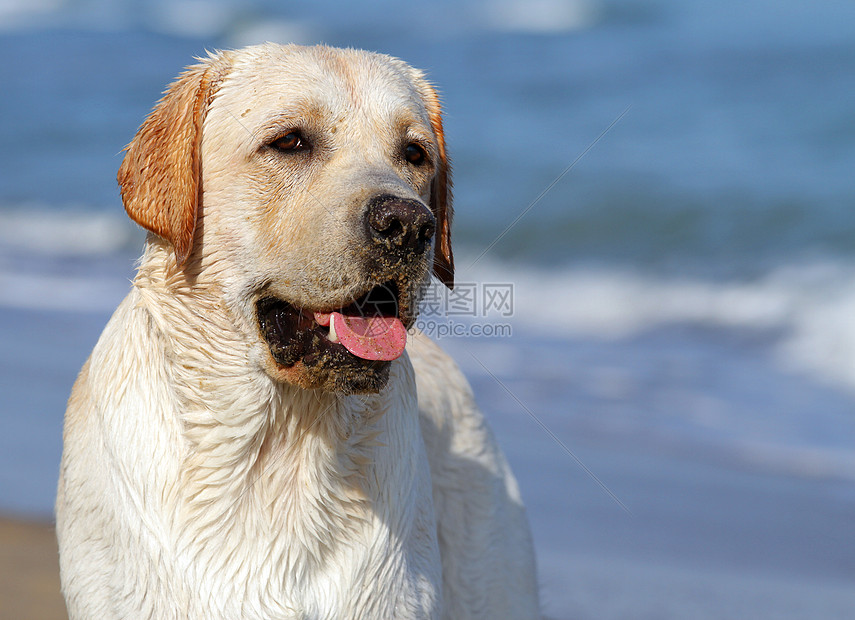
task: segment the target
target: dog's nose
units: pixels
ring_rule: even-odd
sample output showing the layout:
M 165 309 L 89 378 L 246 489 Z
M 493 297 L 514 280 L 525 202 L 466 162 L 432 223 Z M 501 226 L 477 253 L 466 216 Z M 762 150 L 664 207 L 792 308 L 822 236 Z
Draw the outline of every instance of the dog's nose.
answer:
M 419 254 L 425 251 L 435 232 L 436 220 L 430 211 L 419 201 L 399 198 L 391 195 L 382 195 L 374 198 L 369 204 L 366 216 L 369 234 L 374 241 L 387 247 L 388 249 Z

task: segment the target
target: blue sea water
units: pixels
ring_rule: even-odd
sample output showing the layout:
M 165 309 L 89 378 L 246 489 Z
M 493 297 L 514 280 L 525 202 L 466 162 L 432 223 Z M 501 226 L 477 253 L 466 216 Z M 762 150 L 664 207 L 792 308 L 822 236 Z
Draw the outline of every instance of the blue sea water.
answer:
M 361 47 L 394 54 L 425 70 L 442 91 L 455 174 L 455 240 L 459 283 L 512 286 L 512 313 L 455 317 L 462 325 L 508 323 L 513 336 L 440 339 L 469 375 L 520 480 L 538 547 L 547 613 L 557 618 L 855 618 L 855 540 L 850 534 L 855 496 L 855 4 L 841 2 L 653 0 L 513 0 L 431 3 L 297 3 L 182 0 L 175 2 L 33 0 L 0 5 L 0 304 L 0 511 L 49 515 L 61 445 L 61 418 L 70 385 L 110 313 L 127 290 L 143 235 L 123 215 L 114 178 L 123 148 L 169 80 L 204 50 L 275 40 Z

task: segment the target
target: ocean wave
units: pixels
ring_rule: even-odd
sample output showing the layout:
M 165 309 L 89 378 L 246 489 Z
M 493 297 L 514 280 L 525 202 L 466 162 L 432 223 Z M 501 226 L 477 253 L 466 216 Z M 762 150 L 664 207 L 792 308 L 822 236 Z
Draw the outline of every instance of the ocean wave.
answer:
M 8 30 L 30 25 L 37 23 L 44 19 L 45 15 L 55 12 L 64 4 L 63 0 L 3 0 L 0 4 L 0 30 Z
M 752 330 L 775 334 L 772 354 L 788 370 L 806 372 L 816 379 L 855 390 L 855 277 L 855 264 L 848 260 L 828 261 L 798 265 L 781 265 L 749 281 L 726 280 L 720 281 L 636 272 L 623 268 L 571 268 L 559 270 L 538 269 L 493 262 L 458 274 L 458 281 L 512 285 L 513 311 L 509 320 L 527 329 L 556 336 L 615 339 L 626 338 L 667 325 L 691 325 L 730 330 Z
M 116 274 L 110 277 L 98 277 L 82 275 L 63 275 L 21 271 L 11 272 L 0 268 L 0 307 L 31 310 L 43 310 L 69 312 L 104 313 L 108 314 L 114 310 L 130 289 L 129 279 Z
M 122 212 L 110 213 L 89 209 L 75 209 L 61 210 L 35 206 L 10 209 L 0 209 L 0 255 L 14 252 L 55 256 L 89 256 L 111 254 L 127 248 L 141 239 L 142 232 Z
M 463 291 L 474 284 L 477 297 L 490 287 L 512 286 L 513 309 L 502 314 L 484 304 L 467 320 L 512 324 L 513 337 L 442 341 L 471 377 L 482 380 L 481 396 L 495 389 L 496 375 L 561 437 L 589 435 L 667 453 L 690 453 L 733 467 L 805 478 L 855 480 L 851 405 L 855 387 L 855 284 L 851 276 L 855 264 L 842 260 L 800 265 L 780 265 L 749 281 L 670 277 L 617 268 L 536 269 L 492 261 L 457 276 Z M 488 398 L 488 409 L 503 405 Z
M 122 214 L 83 208 L 63 210 L 32 206 L 0 210 L 0 307 L 37 310 L 110 313 L 128 291 L 133 261 L 142 247 L 144 231 Z
M 597 5 L 589 0 L 502 0 L 497 2 L 485 2 L 481 4 L 479 13 L 484 23 L 488 28 L 500 31 L 536 33 L 557 33 L 587 29 L 595 24 L 599 16 Z

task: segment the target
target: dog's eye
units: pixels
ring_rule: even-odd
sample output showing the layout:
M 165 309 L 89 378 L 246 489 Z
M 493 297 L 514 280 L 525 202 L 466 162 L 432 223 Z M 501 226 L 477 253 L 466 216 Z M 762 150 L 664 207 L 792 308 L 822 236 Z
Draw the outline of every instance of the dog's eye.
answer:
M 307 140 L 297 131 L 291 131 L 270 143 L 271 147 L 277 150 L 285 152 L 289 152 L 307 150 L 310 146 Z
M 426 160 L 426 154 L 423 148 L 419 144 L 411 143 L 405 147 L 404 154 L 406 160 L 411 164 L 417 166 L 421 166 Z

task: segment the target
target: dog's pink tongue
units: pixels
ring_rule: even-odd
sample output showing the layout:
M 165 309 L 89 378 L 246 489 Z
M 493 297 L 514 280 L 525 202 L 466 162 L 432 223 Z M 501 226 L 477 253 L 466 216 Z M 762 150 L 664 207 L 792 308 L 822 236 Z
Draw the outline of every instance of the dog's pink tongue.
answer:
M 406 344 L 406 330 L 402 322 L 397 317 L 375 317 L 347 316 L 337 312 L 333 312 L 330 317 L 334 324 L 335 333 L 342 345 L 355 355 L 364 359 L 389 361 L 398 358 L 404 351 Z

